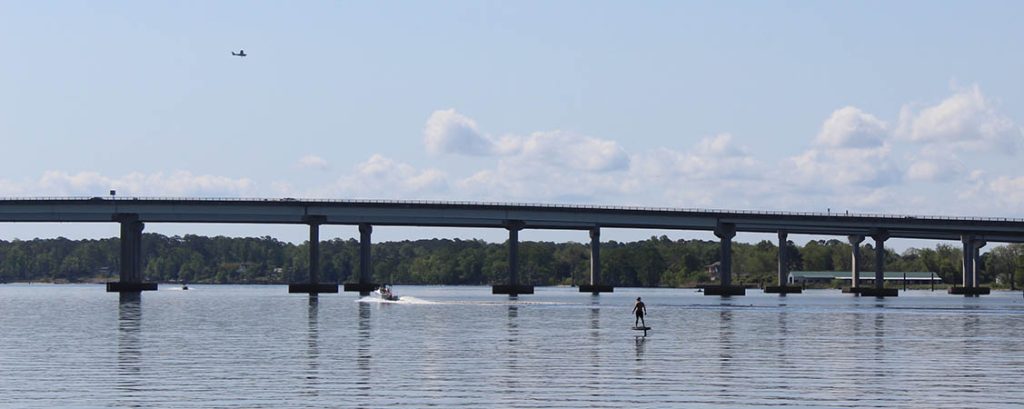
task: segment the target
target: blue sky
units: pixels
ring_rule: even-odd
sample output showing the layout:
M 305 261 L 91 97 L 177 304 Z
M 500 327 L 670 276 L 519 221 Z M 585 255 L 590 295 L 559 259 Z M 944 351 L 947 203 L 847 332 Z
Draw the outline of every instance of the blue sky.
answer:
M 600 204 L 704 208 L 1024 217 L 1024 171 L 1021 167 L 1024 112 L 1023 2 L 874 2 L 454 2 L 32 2 L 0 1 L 0 197 L 102 195 L 114 188 L 123 196 L 273 197 L 420 199 Z M 299 242 L 307 236 L 302 226 L 149 226 L 147 232 L 274 236 Z M 2 225 L 0 238 L 116 236 L 117 226 Z M 503 232 L 424 229 L 377 229 L 375 240 L 450 236 L 503 240 Z M 533 233 L 522 238 L 587 241 L 585 233 Z M 607 232 L 604 238 L 630 240 L 666 232 Z M 345 237 L 356 235 L 354 228 L 335 227 L 324 233 Z M 703 237 L 711 234 L 667 233 L 672 237 Z M 231 57 L 230 50 L 246 49 L 247 58 Z

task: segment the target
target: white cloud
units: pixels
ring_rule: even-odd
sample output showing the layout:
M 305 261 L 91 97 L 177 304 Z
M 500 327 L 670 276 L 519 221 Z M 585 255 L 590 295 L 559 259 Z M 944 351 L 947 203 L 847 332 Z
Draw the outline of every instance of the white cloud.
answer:
M 725 133 L 703 138 L 687 151 L 662 148 L 629 156 L 616 142 L 553 131 L 534 133 L 523 139 L 520 152 L 499 158 L 495 168 L 477 170 L 453 185 L 454 194 L 474 200 L 614 204 L 687 207 L 727 207 L 731 206 L 760 207 L 757 199 L 766 196 L 770 187 L 763 183 L 764 168 L 744 147 L 736 143 L 732 135 Z
M 748 153 L 747 149 L 733 142 L 733 135 L 726 133 L 703 138 L 697 143 L 692 151 L 680 151 L 667 148 L 662 148 L 638 155 L 633 160 L 634 166 L 632 170 L 640 177 L 654 177 L 676 179 L 680 178 L 706 180 L 758 179 L 763 173 L 759 162 Z
M 628 179 L 624 185 L 632 195 L 643 197 L 652 205 L 679 207 L 748 208 L 763 208 L 766 203 L 760 199 L 766 197 L 769 185 L 763 182 L 768 171 L 761 162 L 755 159 L 745 147 L 735 142 L 732 134 L 722 133 L 702 138 L 689 150 L 683 151 L 667 148 L 661 148 L 634 155 L 632 160 Z
M 318 156 L 314 155 L 307 155 L 299 159 L 298 163 L 299 167 L 303 168 L 321 170 L 326 170 L 328 167 L 328 162 L 324 159 Z
M 785 161 L 780 174 L 785 175 L 789 183 L 820 190 L 830 190 L 847 189 L 851 187 L 872 187 L 877 188 L 895 183 L 902 179 L 902 173 L 891 155 L 892 147 L 885 137 L 885 123 L 855 107 L 848 106 L 835 111 L 823 124 L 821 130 L 815 139 L 816 147 L 808 150 Z
M 879 187 L 893 184 L 902 179 L 902 173 L 895 160 L 891 156 L 889 147 L 885 146 L 875 149 L 812 149 L 791 158 L 787 161 L 792 170 L 793 181 L 805 184 L 811 184 L 830 187 L 834 189 L 855 186 Z
M 424 130 L 424 141 L 429 152 L 478 156 L 488 156 L 495 155 L 507 158 L 511 158 L 528 166 L 532 166 L 541 163 L 553 166 L 586 171 L 601 171 L 620 170 L 628 167 L 629 156 L 623 148 L 615 142 L 558 130 L 534 132 L 527 136 L 511 135 L 493 137 L 483 133 L 479 130 L 475 121 L 458 113 L 453 109 L 435 111 L 428 120 Z
M 989 199 L 996 199 L 1015 214 L 1019 215 L 1024 213 L 1024 176 L 1016 177 L 1001 176 L 988 183 L 988 187 L 992 194 Z
M 113 179 L 101 175 L 97 172 L 81 172 L 73 174 L 57 171 L 46 171 L 38 181 L 38 185 L 44 192 L 56 192 L 60 194 L 78 194 L 92 191 L 106 193 L 104 189 L 109 187 L 113 187 Z M 124 180 L 132 178 L 135 174 L 127 175 Z
M 733 136 L 728 133 L 721 133 L 710 137 L 703 138 L 697 145 L 697 153 L 702 156 L 725 158 L 728 157 L 749 157 L 747 149 L 738 145 L 733 142 Z
M 496 168 L 480 170 L 456 182 L 456 192 L 462 198 L 470 200 L 574 203 L 618 203 L 627 192 L 622 172 L 588 172 L 543 164 L 526 165 L 520 157 L 500 160 Z
M 84 172 L 72 173 L 61 171 L 46 171 L 37 181 L 26 181 L 21 183 L 10 181 L 0 181 L 0 189 L 6 194 L 29 195 L 54 195 L 85 196 L 106 195 L 110 189 L 117 190 L 119 195 L 150 196 L 236 196 L 250 194 L 255 190 L 255 185 L 249 178 L 232 178 L 224 176 L 206 175 L 196 175 L 186 171 L 178 171 L 168 174 L 162 172 L 147 174 L 137 172 L 117 177 L 105 176 L 97 172 Z
M 925 152 L 920 155 L 910 157 L 908 161 L 910 164 L 906 170 L 906 177 L 908 181 L 923 182 L 950 182 L 963 177 L 967 174 L 967 168 L 957 155 L 951 152 Z
M 490 155 L 496 150 L 495 143 L 479 131 L 475 121 L 458 113 L 453 109 L 434 111 L 428 119 L 424 129 L 424 139 L 428 152 L 436 154 L 441 153 L 449 153 L 469 155 Z
M 559 131 L 535 132 L 522 140 L 521 149 L 518 153 L 524 160 L 544 162 L 549 165 L 584 171 L 602 171 L 621 170 L 627 168 L 629 164 L 629 157 L 623 148 L 614 141 L 600 139 Z
M 1009 153 L 1017 150 L 1024 138 L 1024 131 L 1010 119 L 997 112 L 992 102 L 985 98 L 977 85 L 968 89 L 963 89 L 936 105 L 925 108 L 916 113 L 910 106 L 904 106 L 900 113 L 900 125 L 896 135 L 911 141 L 926 144 L 945 144 L 948 149 L 999 150 Z
M 942 168 L 934 162 L 926 160 L 921 160 L 913 163 L 911 165 L 907 170 L 907 175 L 910 180 L 929 181 L 938 180 L 942 172 Z
M 976 87 L 958 93 L 936 105 L 913 112 L 905 107 L 896 127 L 854 106 L 841 107 L 822 120 L 818 133 L 806 135 L 807 149 L 780 160 L 761 157 L 728 132 L 706 136 L 681 149 L 667 147 L 630 153 L 619 141 L 559 130 L 493 136 L 480 130 L 475 121 L 451 109 L 433 112 L 424 128 L 423 142 L 434 155 L 424 159 L 436 162 L 416 165 L 378 153 L 359 163 L 342 166 L 347 170 L 330 181 L 315 186 L 309 177 L 266 181 L 260 191 L 250 179 L 182 172 L 109 176 L 94 172 L 47 172 L 35 180 L 0 180 L 0 195 L 101 195 L 113 188 L 121 195 L 186 196 L 243 196 L 255 193 L 299 197 L 419 199 L 612 204 L 736 209 L 823 210 L 860 212 L 956 214 L 993 213 L 1024 215 L 1024 178 L 1014 163 L 997 163 L 993 156 L 963 151 L 964 147 L 999 146 L 1021 136 L 1019 127 L 997 113 Z M 325 170 L 331 166 L 322 158 L 312 154 L 299 159 L 296 167 Z M 451 155 L 484 157 L 453 161 Z M 940 149 L 947 144 L 958 149 Z
M 397 161 L 379 154 L 374 154 L 367 160 L 356 165 L 353 173 L 344 176 L 326 191 L 318 194 L 333 197 L 387 198 L 401 199 L 432 198 L 441 198 L 441 194 L 448 190 L 447 176 L 441 171 L 434 169 L 417 169 L 411 165 Z
M 887 132 L 885 123 L 874 116 L 866 113 L 855 107 L 847 106 L 834 112 L 824 123 L 816 139 L 816 144 L 832 148 L 874 148 L 882 145 Z

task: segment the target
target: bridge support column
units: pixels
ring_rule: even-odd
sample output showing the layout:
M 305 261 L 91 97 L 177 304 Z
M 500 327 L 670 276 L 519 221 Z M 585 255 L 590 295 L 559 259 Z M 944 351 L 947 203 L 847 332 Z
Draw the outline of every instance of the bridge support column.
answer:
M 980 263 L 980 248 L 986 244 L 985 240 L 980 240 L 972 235 L 961 235 L 961 241 L 963 245 L 962 270 L 963 270 L 962 287 L 953 287 L 948 290 L 949 294 L 969 296 L 975 296 L 990 293 L 990 287 L 978 287 L 977 268 Z
M 872 236 L 875 242 L 875 271 L 874 286 L 870 288 L 860 288 L 860 295 L 880 297 L 893 296 L 898 296 L 898 288 L 884 288 L 884 282 L 885 260 L 885 250 L 884 243 L 889 237 L 888 232 L 883 230 L 874 233 Z
M 861 235 L 849 235 L 848 239 L 851 246 L 851 283 L 849 287 L 844 287 L 842 291 L 844 293 L 856 294 L 859 295 L 861 288 L 859 285 L 860 275 L 860 246 L 865 237 Z
M 980 288 L 979 279 L 981 263 L 980 250 L 983 247 L 988 243 L 984 240 L 980 239 L 976 239 L 974 244 L 973 263 L 972 274 L 973 288 Z
M 962 283 L 964 288 L 972 288 L 974 285 L 974 281 L 973 277 L 974 273 L 974 264 L 973 260 L 974 250 L 973 246 L 974 240 L 974 236 L 962 236 Z
M 589 292 L 593 295 L 598 295 L 602 292 L 613 292 L 614 288 L 610 285 L 601 285 L 600 247 L 600 227 L 594 227 L 589 230 L 591 241 L 590 247 L 591 249 L 590 263 L 591 271 L 589 285 L 579 285 L 579 292 Z
M 338 288 L 337 284 L 319 282 L 320 274 L 320 252 L 319 227 L 326 219 L 322 216 L 307 216 L 306 221 L 309 226 L 309 245 L 308 249 L 309 279 L 308 283 L 297 283 L 289 284 L 289 293 L 307 293 L 314 296 L 320 293 L 338 293 Z
M 137 214 L 115 214 L 113 220 L 120 223 L 120 263 L 119 282 L 107 282 L 106 287 L 106 292 L 131 293 L 138 293 L 142 291 L 152 291 L 157 290 L 157 283 L 149 283 L 143 282 L 142 273 L 142 261 L 141 242 L 144 223 L 140 221 Z
M 518 233 L 524 226 L 523 221 L 506 221 L 506 228 L 509 232 L 508 247 L 509 245 L 508 261 L 509 281 L 509 285 L 496 285 L 492 286 L 492 294 L 507 294 L 510 296 L 517 296 L 520 294 L 533 294 L 534 289 L 532 285 L 519 285 L 519 267 L 518 252 L 519 246 L 518 237 Z
M 789 270 L 788 253 L 788 233 L 784 231 L 778 231 L 779 244 L 778 249 L 778 286 L 765 286 L 764 293 L 776 293 L 783 295 L 790 293 L 802 293 L 802 287 L 798 286 L 789 286 L 787 282 Z
M 361 296 L 367 296 L 373 291 L 379 288 L 379 284 L 372 283 L 371 235 L 372 233 L 372 225 L 365 223 L 361 223 L 358 227 L 360 234 L 360 268 L 358 283 L 344 283 L 344 291 L 349 292 L 359 292 Z
M 714 286 L 704 286 L 704 295 L 717 295 L 722 296 L 745 295 L 745 288 L 741 286 L 733 286 L 731 282 L 731 249 L 732 239 L 736 233 L 734 224 L 722 223 L 715 228 L 714 234 L 721 239 L 720 250 L 720 267 L 719 271 L 720 285 Z

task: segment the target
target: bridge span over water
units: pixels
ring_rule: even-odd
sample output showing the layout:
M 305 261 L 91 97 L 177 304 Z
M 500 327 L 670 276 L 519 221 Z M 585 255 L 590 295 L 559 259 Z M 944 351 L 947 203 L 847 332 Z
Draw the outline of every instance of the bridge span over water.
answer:
M 319 225 L 358 225 L 362 244 L 359 282 L 345 284 L 346 291 L 370 292 L 375 287 L 370 278 L 370 249 L 372 225 L 501 228 L 509 231 L 509 284 L 494 285 L 495 293 L 521 294 L 532 293 L 532 286 L 518 283 L 518 232 L 523 229 L 552 229 L 589 231 L 591 239 L 591 283 L 580 287 L 582 292 L 613 291 L 600 278 L 600 233 L 603 228 L 711 231 L 721 240 L 720 261 L 720 285 L 704 288 L 707 295 L 742 295 L 744 288 L 731 285 L 731 241 L 736 232 L 776 233 L 779 238 L 779 285 L 767 288 L 771 292 L 799 292 L 799 288 L 785 286 L 787 234 L 803 234 L 845 236 L 852 243 L 853 277 L 850 293 L 881 296 L 896 295 L 895 289 L 883 289 L 884 257 L 876 257 L 874 288 L 859 287 L 859 245 L 867 236 L 875 241 L 875 252 L 884 252 L 884 242 L 892 238 L 951 240 L 961 241 L 964 250 L 962 287 L 953 288 L 951 292 L 969 294 L 986 293 L 988 289 L 979 287 L 975 271 L 980 248 L 988 242 L 1024 242 L 1024 219 L 870 214 L 786 212 L 547 204 L 461 202 L 450 201 L 263 199 L 64 197 L 0 199 L 0 222 L 121 223 L 120 282 L 108 283 L 108 291 L 138 291 L 157 288 L 154 283 L 145 283 L 141 276 L 141 240 L 144 223 L 203 223 L 304 224 L 310 227 L 310 261 L 309 282 L 289 286 L 292 292 L 338 292 L 337 284 L 319 282 Z

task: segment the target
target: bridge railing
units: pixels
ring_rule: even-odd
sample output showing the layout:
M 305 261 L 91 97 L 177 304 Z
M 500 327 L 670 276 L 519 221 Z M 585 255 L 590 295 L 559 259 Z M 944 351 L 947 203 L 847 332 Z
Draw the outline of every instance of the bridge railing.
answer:
M 1024 218 L 955 216 L 919 215 L 866 213 L 804 212 L 761 210 L 735 210 L 704 208 L 674 208 L 668 207 L 634 206 L 514 202 L 445 201 L 435 200 L 358 199 L 286 198 L 205 197 L 119 196 L 37 196 L 35 197 L 0 197 L 0 203 L 14 201 L 115 201 L 120 202 L 136 200 L 155 201 L 241 202 L 319 203 L 332 204 L 379 204 L 400 205 L 405 204 L 463 206 L 517 207 L 542 209 L 546 208 L 657 212 L 674 213 L 707 213 L 776 216 L 819 216 L 849 218 L 865 217 L 869 218 L 948 221 L 1017 222 L 1024 222 Z

